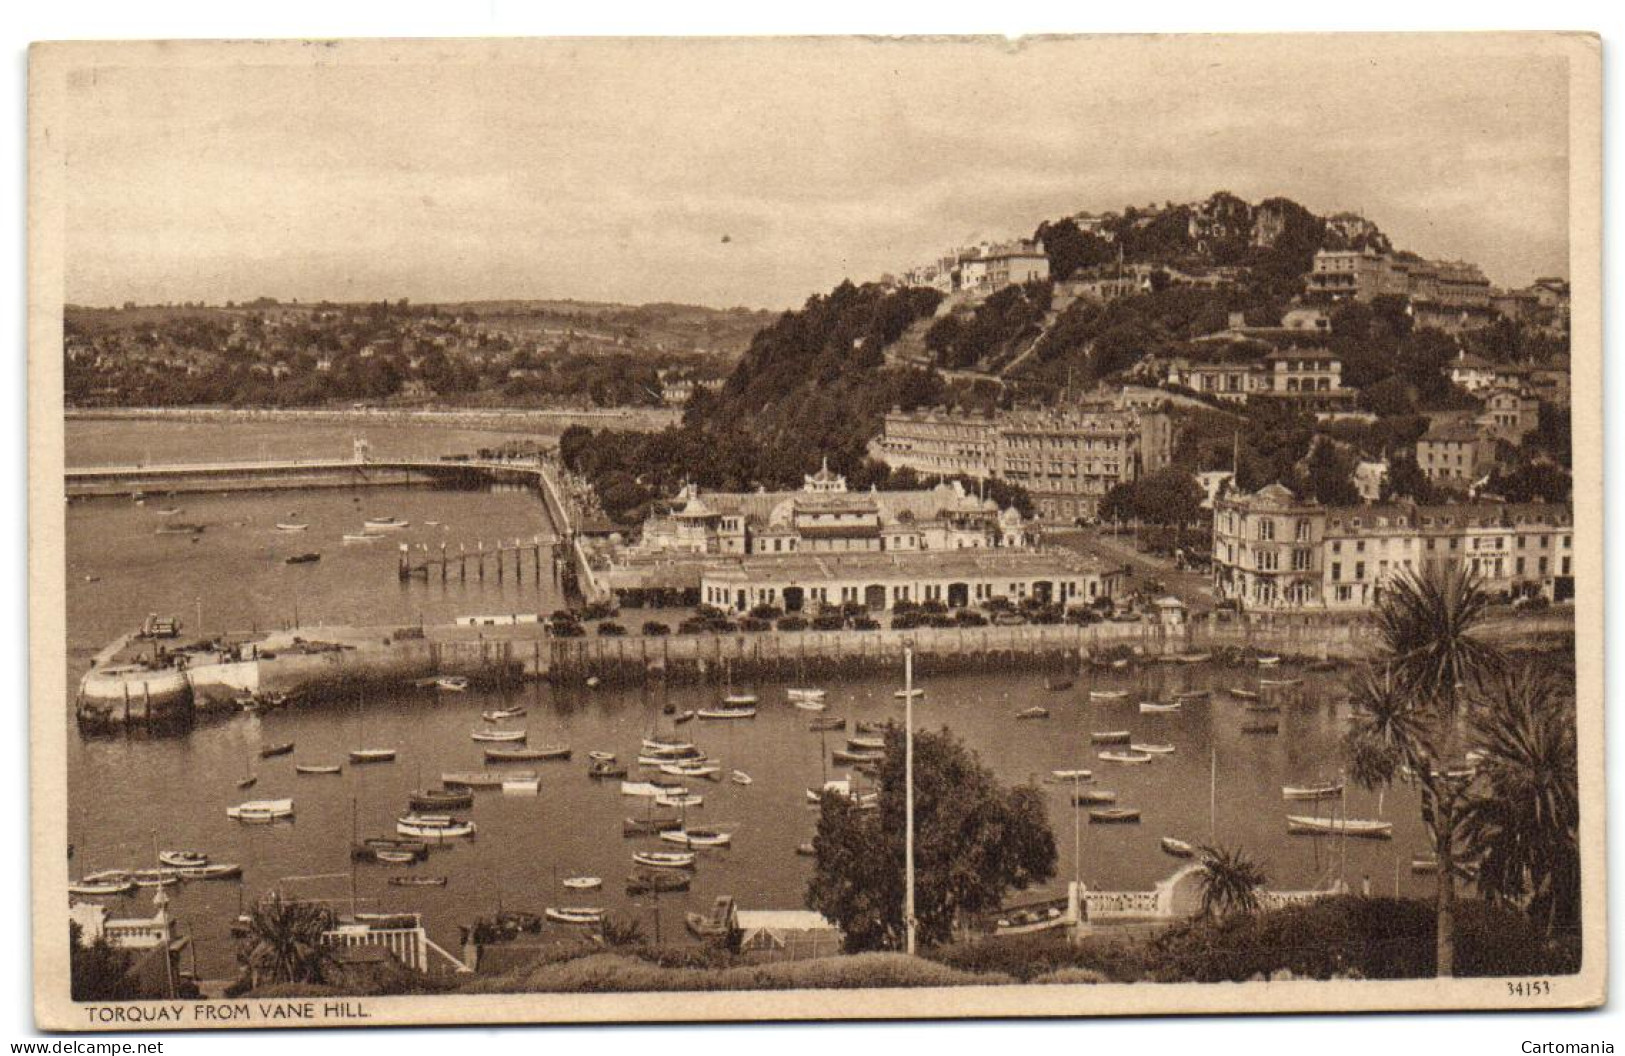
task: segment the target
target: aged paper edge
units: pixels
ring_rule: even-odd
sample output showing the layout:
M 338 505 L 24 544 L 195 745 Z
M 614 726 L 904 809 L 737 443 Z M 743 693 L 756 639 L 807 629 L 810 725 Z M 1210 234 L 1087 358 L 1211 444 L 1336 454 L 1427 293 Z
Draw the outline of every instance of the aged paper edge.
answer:
M 90 64 L 112 65 L 273 63 L 288 65 L 497 61 L 532 57 L 545 48 L 749 46 L 767 51 L 775 47 L 908 46 L 949 43 L 1014 50 L 1082 39 L 1107 42 L 1129 59 L 1135 49 L 1190 43 L 1191 36 L 1124 36 L 1108 38 L 1035 37 L 1012 43 L 1001 38 L 644 38 L 541 40 L 129 42 L 36 44 L 31 50 L 29 77 L 29 499 L 31 822 L 35 1017 L 40 1029 L 62 1031 L 141 1029 L 127 1022 L 98 1023 L 68 995 L 66 860 L 66 658 L 61 340 L 64 264 L 63 202 L 64 156 L 56 121 L 63 112 L 63 80 L 69 68 Z M 434 996 L 347 999 L 352 1013 L 293 1023 L 254 1017 L 237 1027 L 804 1020 L 1440 1010 L 1523 1010 L 1596 1006 L 1607 998 L 1602 505 L 1576 503 L 1576 636 L 1579 719 L 1584 960 L 1579 974 L 1554 979 L 1550 996 L 1512 1001 L 1503 979 L 976 987 L 839 990 Z M 1558 54 L 1569 61 L 1569 174 L 1573 389 L 1591 395 L 1574 403 L 1574 494 L 1602 495 L 1601 42 L 1593 33 L 1294 34 L 1197 38 L 1205 43 L 1252 49 L 1358 46 L 1393 60 L 1425 61 L 1443 49 Z M 142 1002 L 179 1009 L 179 1029 L 225 1026 L 198 1021 L 195 1002 Z M 153 1022 L 148 1029 L 176 1030 L 174 1022 Z

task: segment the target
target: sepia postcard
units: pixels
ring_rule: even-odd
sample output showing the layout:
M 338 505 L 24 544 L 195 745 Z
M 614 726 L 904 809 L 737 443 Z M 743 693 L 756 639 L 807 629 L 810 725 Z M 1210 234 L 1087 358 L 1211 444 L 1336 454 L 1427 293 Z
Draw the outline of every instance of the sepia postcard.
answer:
M 718 1021 L 1594 1007 L 1606 998 L 1601 489 L 1601 41 L 1587 33 L 1437 35 L 467 40 L 37 43 L 30 56 L 31 867 L 36 1024 L 59 1031 L 556 1022 Z

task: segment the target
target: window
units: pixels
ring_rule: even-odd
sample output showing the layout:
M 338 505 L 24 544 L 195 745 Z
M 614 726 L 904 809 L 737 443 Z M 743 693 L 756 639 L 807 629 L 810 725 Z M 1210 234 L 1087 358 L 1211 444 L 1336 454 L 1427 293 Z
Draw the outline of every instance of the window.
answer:
M 1293 550 L 1292 567 L 1294 571 L 1306 571 L 1310 569 L 1311 563 L 1311 551 L 1307 549 L 1299 549 Z
M 1301 542 L 1308 541 L 1310 537 L 1310 522 L 1306 519 L 1299 519 L 1296 524 L 1295 531 L 1295 540 Z
M 1362 561 L 1360 562 L 1356 562 L 1354 576 L 1355 580 L 1362 580 L 1365 576 L 1366 563 Z
M 1337 581 L 1341 579 L 1341 571 L 1342 567 L 1341 563 L 1335 562 L 1331 566 L 1331 574 L 1330 578 L 1334 581 Z
M 1278 556 L 1275 551 L 1259 549 L 1256 553 L 1256 566 L 1259 570 L 1268 571 L 1278 570 Z
M 1272 519 L 1266 518 L 1261 518 L 1258 522 L 1257 532 L 1259 541 L 1272 541 L 1274 538 L 1274 524 Z

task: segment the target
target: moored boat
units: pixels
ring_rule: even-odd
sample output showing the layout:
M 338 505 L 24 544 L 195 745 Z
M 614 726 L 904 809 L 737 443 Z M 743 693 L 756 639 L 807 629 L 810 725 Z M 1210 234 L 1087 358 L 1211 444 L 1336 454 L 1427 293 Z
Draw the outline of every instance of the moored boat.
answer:
M 1201 688 L 1199 689 L 1189 689 L 1180 691 L 1174 694 L 1174 699 L 1182 701 L 1193 701 L 1206 700 L 1212 697 L 1212 689 Z
M 471 808 L 474 803 L 474 796 L 471 790 L 465 789 L 443 789 L 415 790 L 408 795 L 408 804 L 412 811 L 432 812 Z
M 1059 782 L 1082 781 L 1092 780 L 1093 775 L 1090 769 L 1073 768 L 1075 769 L 1057 769 L 1050 772 L 1052 779 Z
M 1125 730 L 1118 731 L 1095 731 L 1090 734 L 1091 742 L 1095 744 L 1128 744 L 1132 737 L 1131 731 Z
M 685 914 L 685 923 L 688 930 L 696 936 L 703 939 L 718 939 L 726 937 L 736 925 L 737 918 L 732 897 L 724 895 L 716 897 L 711 912 L 704 914 L 689 912 Z
M 160 864 L 177 868 L 196 867 L 208 864 L 209 859 L 207 854 L 203 852 L 190 850 L 161 850 L 156 857 Z
M 884 751 L 869 750 L 865 751 L 858 751 L 842 749 L 835 749 L 830 752 L 831 761 L 840 764 L 846 764 L 871 763 L 883 761 L 885 757 Z
M 576 890 L 594 890 L 602 887 L 602 879 L 595 876 L 573 876 L 562 879 L 562 885 L 566 888 Z
M 337 764 L 299 764 L 295 766 L 295 773 L 303 775 L 336 775 L 342 773 L 342 766 Z
M 732 834 L 712 829 L 680 829 L 664 831 L 658 834 L 660 840 L 689 847 L 714 848 L 728 847 L 731 843 Z
M 808 726 L 809 732 L 840 731 L 846 730 L 847 719 L 831 716 L 824 716 L 812 720 Z
M 1260 678 L 1259 683 L 1261 688 L 1289 688 L 1301 685 L 1304 682 L 1302 678 L 1292 677 L 1294 678 L 1274 679 L 1270 679 Z
M 352 846 L 352 857 L 358 860 L 369 861 L 398 861 L 400 856 L 404 856 L 405 861 L 423 860 L 428 857 L 429 850 L 427 842 L 419 840 L 406 840 L 393 837 L 372 837 Z M 379 857 L 390 854 L 389 858 Z
M 917 699 L 924 697 L 926 691 L 922 688 L 916 687 L 911 690 L 898 690 L 894 692 L 893 697 L 897 700 L 906 700 L 911 692 L 914 698 Z
M 443 772 L 441 776 L 442 785 L 452 789 L 499 789 L 504 781 L 520 775 L 513 771 L 501 771 L 485 770 L 483 771 L 453 771 Z
M 627 767 L 612 761 L 594 760 L 588 765 L 587 774 L 589 778 L 601 780 L 626 777 L 628 773 Z
M 209 863 L 200 865 L 177 867 L 172 871 L 181 879 L 189 881 L 208 881 L 232 879 L 240 877 L 243 871 L 242 865 L 237 863 Z
M 825 689 L 805 687 L 807 688 L 788 688 L 787 693 L 788 699 L 793 702 L 822 702 L 827 695 Z
M 1279 722 L 1254 722 L 1252 723 L 1244 723 L 1241 727 L 1242 734 L 1257 735 L 1274 735 L 1279 733 Z
M 691 742 L 650 738 L 644 738 L 641 743 L 641 753 L 648 755 L 660 755 L 674 758 L 678 757 L 693 756 L 700 754 L 699 748 Z
M 516 776 L 505 780 L 502 785 L 503 794 L 538 794 L 540 790 L 540 778 L 532 774 L 528 776 Z
M 1255 701 L 1259 699 L 1259 693 L 1254 691 L 1239 687 L 1231 687 L 1226 691 L 1234 698 L 1246 701 Z
M 1278 655 L 1270 654 L 1263 654 L 1255 657 L 1255 663 L 1259 666 L 1274 666 L 1279 665 L 1281 659 Z
M 666 793 L 654 796 L 654 800 L 657 805 L 673 808 L 695 808 L 703 806 L 704 801 L 702 795 L 686 792 L 680 793 Z
M 1083 806 L 1115 803 L 1118 798 L 1117 792 L 1110 790 L 1080 790 L 1071 797 L 1073 806 Z
M 696 716 L 696 711 L 692 709 L 688 709 L 680 712 L 673 717 L 672 721 L 674 725 L 686 723 L 693 720 Z
M 596 925 L 602 923 L 605 911 L 601 908 L 593 907 L 545 907 L 544 914 L 547 920 L 556 923 L 583 926 Z
M 307 552 L 287 557 L 284 563 L 290 565 L 297 565 L 315 563 L 321 561 L 321 554 L 318 552 Z
M 471 739 L 476 742 L 495 743 L 520 743 L 527 740 L 527 731 L 523 729 L 517 730 L 482 730 L 474 730 L 471 734 Z
M 653 782 L 643 781 L 629 781 L 623 780 L 620 784 L 620 791 L 622 795 L 653 798 L 673 793 L 674 790 L 667 786 Z M 674 791 L 680 793 L 686 790 L 679 788 Z
M 1126 699 L 1130 694 L 1125 690 L 1091 690 L 1088 695 L 1091 701 L 1098 702 L 1114 702 Z
M 1189 842 L 1172 837 L 1162 837 L 1159 842 L 1162 850 L 1171 856 L 1181 858 L 1193 858 L 1196 853 L 1196 847 Z
M 685 872 L 656 869 L 650 869 L 627 877 L 625 890 L 628 895 L 638 895 L 648 893 L 680 892 L 689 890 L 691 877 Z
M 275 522 L 275 530 L 284 533 L 298 533 L 307 531 L 310 525 L 304 522 Z
M 1046 680 L 1045 689 L 1052 692 L 1059 692 L 1069 690 L 1074 686 L 1074 680 L 1069 678 L 1063 678 L 1059 679 L 1052 679 Z
M 1410 871 L 1414 874 L 1429 875 L 1438 873 L 1439 863 L 1437 857 L 1431 856 L 1412 858 L 1409 863 Z
M 679 816 L 650 816 L 641 819 L 628 817 L 623 820 L 622 832 L 623 838 L 654 835 L 673 829 L 681 828 L 684 824 Z
M 662 763 L 658 768 L 661 772 L 670 776 L 689 778 L 704 778 L 715 781 L 720 779 L 721 766 L 715 763 L 697 761 L 682 763 Z
M 295 748 L 295 743 L 290 741 L 270 744 L 261 748 L 259 753 L 261 758 L 270 758 L 292 753 Z
M 131 870 L 128 875 L 138 888 L 152 888 L 172 886 L 180 882 L 181 878 L 177 870 L 165 868 Z
M 1327 818 L 1287 815 L 1288 833 L 1303 835 L 1343 835 L 1356 838 L 1386 839 L 1392 837 L 1393 823 L 1371 819 Z
M 488 748 L 483 751 L 484 759 L 488 762 L 567 761 L 571 758 L 572 751 L 570 747 L 565 745 L 550 745 L 530 748 Z
M 1103 808 L 1088 811 L 1088 816 L 1091 823 L 1109 824 L 1114 823 L 1138 823 L 1141 819 L 1141 811 L 1135 808 Z
M 523 717 L 527 712 L 527 708 L 523 707 L 510 708 L 486 711 L 482 711 L 482 719 L 487 722 L 494 723 L 505 721 L 512 718 Z
M 696 852 L 650 851 L 642 851 L 633 853 L 632 859 L 635 864 L 654 869 L 688 869 L 694 867 L 697 857 Z
M 396 760 L 397 754 L 396 749 L 382 748 L 359 748 L 348 751 L 348 758 L 351 763 L 362 764 L 390 762 Z
M 1176 745 L 1161 743 L 1147 743 L 1133 742 L 1130 746 L 1131 751 L 1154 755 L 1164 755 L 1173 754 L 1176 750 Z
M 1042 719 L 1048 719 L 1050 714 L 1048 709 L 1040 706 L 1032 706 L 1017 712 L 1015 717 L 1019 720 Z
M 475 836 L 477 826 L 473 821 L 454 817 L 450 815 L 412 813 L 397 819 L 396 830 L 399 835 L 426 840 L 442 840 Z
M 69 894 L 90 897 L 119 896 L 135 890 L 136 882 L 126 873 L 118 872 L 100 874 L 95 877 L 87 877 L 68 883 Z
M 846 744 L 848 748 L 854 750 L 879 751 L 885 749 L 885 740 L 883 736 L 856 736 L 847 738 Z
M 411 523 L 394 516 L 380 518 L 371 518 L 364 520 L 363 524 L 365 528 L 371 531 L 379 531 L 400 530 L 408 527 Z
M 383 537 L 380 533 L 362 532 L 360 533 L 343 533 L 342 538 L 343 543 L 372 543 Z
M 731 771 L 730 776 L 730 781 L 735 784 L 743 786 L 747 786 L 753 784 L 753 778 L 747 773 L 741 770 L 736 769 Z
M 1104 761 L 1125 764 L 1146 764 L 1152 762 L 1154 757 L 1151 753 L 1132 751 L 1106 751 L 1098 753 L 1098 758 Z
M 757 716 L 757 708 L 751 704 L 727 704 L 721 707 L 698 709 L 696 713 L 700 719 L 710 720 L 751 719 Z
M 252 801 L 226 808 L 227 817 L 245 821 L 259 821 L 279 819 L 294 816 L 294 802 L 290 797 L 281 799 Z
M 1192 653 L 1180 654 L 1177 658 L 1180 662 L 1190 664 L 1196 664 L 1208 662 L 1212 659 L 1212 653 L 1200 652 L 1198 653 Z
M 745 707 L 759 704 L 759 698 L 757 694 L 745 691 L 727 693 L 723 699 L 723 705 L 730 707 Z
M 403 887 L 443 887 L 447 885 L 449 879 L 445 876 L 395 876 L 389 878 L 387 882 L 392 886 Z
M 1177 700 L 1169 703 L 1160 703 L 1152 701 L 1143 701 L 1138 704 L 1138 711 L 1143 714 L 1179 712 L 1182 708 L 1182 702 Z
M 448 692 L 465 692 L 469 687 L 469 678 L 462 676 L 445 676 L 434 679 L 434 684 L 437 689 Z
M 1346 785 L 1341 781 L 1305 786 L 1282 786 L 1283 799 L 1297 801 L 1314 801 L 1340 798 Z

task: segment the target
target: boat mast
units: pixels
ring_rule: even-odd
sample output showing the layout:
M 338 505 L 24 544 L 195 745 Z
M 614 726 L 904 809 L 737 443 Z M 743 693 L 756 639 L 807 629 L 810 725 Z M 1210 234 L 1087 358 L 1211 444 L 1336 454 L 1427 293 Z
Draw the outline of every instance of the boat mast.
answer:
M 357 798 L 352 796 L 351 808 L 352 820 L 352 850 L 350 857 L 349 885 L 350 889 L 350 912 L 353 920 L 356 912 L 357 894 L 357 872 L 356 855 L 353 849 L 358 839 Z
M 905 643 L 904 653 L 905 665 L 905 865 L 905 894 L 904 919 L 906 939 L 906 952 L 912 957 L 916 951 L 915 888 L 915 836 L 913 762 L 914 751 L 912 713 L 913 709 L 912 646 Z
M 1210 753 L 1210 824 L 1209 838 L 1211 844 L 1216 841 L 1216 746 L 1211 746 Z

